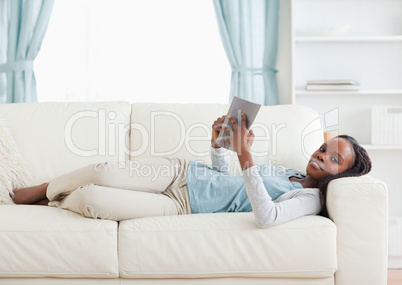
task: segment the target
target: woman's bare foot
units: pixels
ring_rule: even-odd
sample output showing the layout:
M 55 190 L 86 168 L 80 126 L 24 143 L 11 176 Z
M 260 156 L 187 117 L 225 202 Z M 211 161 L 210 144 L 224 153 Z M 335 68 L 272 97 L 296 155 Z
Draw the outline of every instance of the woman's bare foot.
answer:
M 32 204 L 38 202 L 42 200 L 47 199 L 46 194 L 48 183 L 44 183 L 39 185 L 25 188 L 18 188 L 13 190 L 14 195 L 13 199 L 14 203 L 19 204 Z
M 32 203 L 32 205 L 42 205 L 47 206 L 50 201 L 46 198 L 46 199 L 41 200 L 35 203 Z

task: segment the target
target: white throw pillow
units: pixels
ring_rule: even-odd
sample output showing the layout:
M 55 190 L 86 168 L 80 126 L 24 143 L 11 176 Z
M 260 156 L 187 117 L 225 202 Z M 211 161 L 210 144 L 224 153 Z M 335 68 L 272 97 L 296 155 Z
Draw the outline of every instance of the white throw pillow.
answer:
M 26 187 L 30 186 L 31 175 L 26 163 L 22 157 L 17 147 L 17 145 L 11 134 L 11 132 L 6 122 L 0 119 L 0 204 L 14 204 L 9 194 L 13 194 L 12 189 Z

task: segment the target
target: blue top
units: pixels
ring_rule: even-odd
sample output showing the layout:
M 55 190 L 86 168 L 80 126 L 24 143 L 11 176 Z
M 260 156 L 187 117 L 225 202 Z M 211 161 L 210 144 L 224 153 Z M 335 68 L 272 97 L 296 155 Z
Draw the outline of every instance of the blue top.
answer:
M 242 175 L 233 175 L 229 173 L 220 172 L 202 163 L 191 160 L 188 166 L 188 173 L 186 181 L 191 209 L 193 213 L 211 213 L 234 212 L 248 212 L 252 211 L 252 207 L 247 195 Z M 289 191 L 304 188 L 299 182 L 293 182 L 289 181 L 289 177 L 294 176 L 302 179 L 306 176 L 293 169 L 287 169 L 283 167 L 277 167 L 266 164 L 256 166 L 265 186 L 265 188 L 273 201 L 283 194 Z

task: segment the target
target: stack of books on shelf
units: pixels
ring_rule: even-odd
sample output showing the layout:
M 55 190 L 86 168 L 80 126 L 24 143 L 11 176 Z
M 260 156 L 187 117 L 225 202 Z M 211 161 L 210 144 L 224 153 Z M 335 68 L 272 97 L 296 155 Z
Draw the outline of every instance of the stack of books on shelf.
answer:
M 360 85 L 357 81 L 353 80 L 316 80 L 314 81 L 307 81 L 306 91 L 307 90 L 312 90 L 317 91 L 315 90 L 324 91 L 356 91 L 360 90 Z

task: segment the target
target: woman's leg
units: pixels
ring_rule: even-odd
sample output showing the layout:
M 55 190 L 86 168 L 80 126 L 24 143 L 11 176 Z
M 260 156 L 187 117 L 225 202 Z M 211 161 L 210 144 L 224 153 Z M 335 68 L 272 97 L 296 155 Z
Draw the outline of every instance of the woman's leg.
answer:
M 142 191 L 152 193 L 161 193 L 166 190 L 169 185 L 177 178 L 179 174 L 182 175 L 183 167 L 183 160 L 174 158 L 160 157 L 162 158 L 148 158 L 129 161 L 122 163 L 112 163 L 108 162 L 92 164 L 87 166 L 70 172 L 61 176 L 57 177 L 50 182 L 47 191 L 47 196 L 50 201 L 57 200 L 70 194 L 76 189 L 81 186 L 92 184 L 109 187 L 131 190 Z
M 137 218 L 170 215 L 178 215 L 178 210 L 172 199 L 162 194 L 141 192 L 122 189 L 118 189 L 90 184 L 85 186 L 80 187 L 74 191 L 68 196 L 60 202 L 54 201 L 49 204 L 60 208 L 69 210 L 87 217 L 92 218 L 105 219 L 118 221 Z
M 50 201 L 46 198 L 41 200 L 40 200 L 36 202 L 32 203 L 32 205 L 40 205 L 47 206 Z
M 44 203 L 44 199 L 48 201 L 46 197 L 46 194 L 48 183 L 44 183 L 40 185 L 23 188 L 18 188 L 13 190 L 14 195 L 13 199 L 14 203 L 19 204 L 34 204 L 40 202 L 38 201 L 43 201 L 41 205 Z

